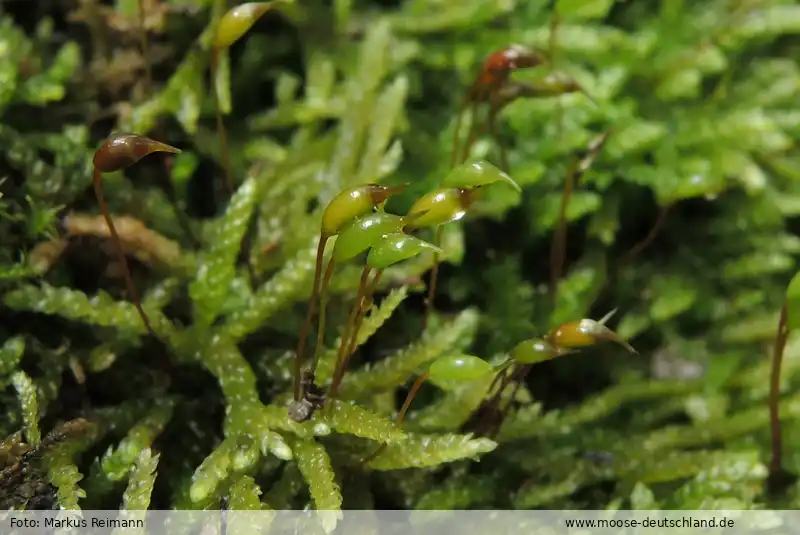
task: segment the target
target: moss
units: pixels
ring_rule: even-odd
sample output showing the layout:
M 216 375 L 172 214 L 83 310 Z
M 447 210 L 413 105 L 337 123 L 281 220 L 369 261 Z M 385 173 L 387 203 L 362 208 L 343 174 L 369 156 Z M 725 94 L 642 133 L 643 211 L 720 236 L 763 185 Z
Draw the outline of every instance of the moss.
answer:
M 783 425 L 784 458 L 770 467 L 797 474 L 799 345 L 795 339 L 797 235 L 800 115 L 799 6 L 779 0 L 641 3 L 596 1 L 558 2 L 559 23 L 551 35 L 552 8 L 517 1 L 405 2 L 389 9 L 373 2 L 310 6 L 288 2 L 264 14 L 237 42 L 219 52 L 217 72 L 211 80 L 212 36 L 227 3 L 207 0 L 191 11 L 154 1 L 147 59 L 141 56 L 133 1 L 103 12 L 44 12 L 39 19 L 12 5 L 0 12 L 1 83 L 0 282 L 0 380 L 3 483 L 0 502 L 11 507 L 119 507 L 126 510 L 219 507 L 253 510 L 316 507 L 333 527 L 342 508 L 378 506 L 416 509 L 489 508 L 797 508 L 797 485 L 769 494 L 767 469 L 777 420 L 766 410 L 771 391 Z M 466 93 L 486 57 L 516 42 L 551 58 L 548 64 L 513 72 L 493 128 L 474 136 L 470 157 L 503 164 L 523 194 L 501 185 L 482 187 L 462 219 L 441 227 L 441 255 L 421 254 L 382 270 L 374 294 L 355 304 L 364 258 L 336 267 L 328 287 L 327 328 L 320 338 L 320 362 L 306 389 L 324 398 L 351 326 L 355 351 L 334 400 L 310 405 L 308 419 L 296 417 L 294 349 L 312 292 L 322 210 L 340 190 L 362 184 L 409 185 L 377 209 L 401 215 L 449 176 L 453 139 L 471 135 L 481 116 L 461 112 Z M 468 352 L 499 366 L 514 345 L 580 318 L 600 318 L 614 308 L 613 328 L 640 352 L 631 356 L 612 344 L 598 345 L 537 365 L 505 368 L 496 396 L 491 378 L 455 386 L 423 384 L 401 429 L 393 422 L 411 380 L 440 357 Z M 126 290 L 108 232 L 90 188 L 93 152 L 112 130 L 133 131 L 181 148 L 177 156 L 156 155 L 103 178 L 103 188 L 156 337 L 149 334 Z M 215 93 L 227 128 L 234 194 L 225 187 L 225 157 L 214 121 Z M 441 261 L 434 312 L 427 317 L 424 300 L 431 269 Z M 567 229 L 563 274 L 553 286 L 557 238 Z M 568 172 L 587 161 L 563 207 Z M 771 375 L 766 346 L 783 358 L 781 373 Z M 423 228 L 416 236 L 436 243 L 436 230 Z M 589 145 L 608 132 L 608 139 L 593 153 Z M 381 455 L 362 463 L 381 444 Z

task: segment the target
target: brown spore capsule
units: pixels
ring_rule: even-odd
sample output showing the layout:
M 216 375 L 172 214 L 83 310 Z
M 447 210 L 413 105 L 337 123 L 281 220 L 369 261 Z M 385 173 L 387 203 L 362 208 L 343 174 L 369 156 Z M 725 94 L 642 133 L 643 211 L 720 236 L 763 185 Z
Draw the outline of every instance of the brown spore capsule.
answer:
M 181 153 L 180 149 L 138 134 L 128 133 L 115 133 L 108 137 L 104 144 L 94 153 L 93 162 L 95 169 L 101 173 L 108 173 L 118 171 L 134 164 L 146 156 L 156 152 Z

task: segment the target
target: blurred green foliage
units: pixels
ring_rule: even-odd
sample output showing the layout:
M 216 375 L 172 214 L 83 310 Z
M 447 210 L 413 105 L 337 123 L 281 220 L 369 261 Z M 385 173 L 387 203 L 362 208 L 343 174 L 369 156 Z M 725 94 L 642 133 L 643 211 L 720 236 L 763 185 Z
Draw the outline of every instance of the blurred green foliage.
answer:
M 241 41 L 222 53 L 216 82 L 226 112 L 237 191 L 231 200 L 225 195 L 209 85 L 209 39 L 225 1 L 153 1 L 147 20 L 156 92 L 147 94 L 133 2 L 120 2 L 112 9 L 88 1 L 79 12 L 34 14 L 12 7 L 0 17 L 0 167 L 0 208 L 2 315 L 0 452 L 4 473 L 0 502 L 11 507 L 33 506 L 32 496 L 62 507 L 198 508 L 219 506 L 223 497 L 235 508 L 407 508 L 716 508 L 799 507 L 797 485 L 767 498 L 769 348 L 800 248 L 795 217 L 800 213 L 800 61 L 800 5 L 784 0 L 629 1 L 575 0 L 557 2 L 558 25 L 545 2 L 407 0 L 392 8 L 368 2 L 296 0 L 265 16 Z M 516 42 L 546 52 L 551 64 L 513 76 L 532 83 L 557 71 L 574 77 L 595 101 L 580 93 L 515 101 L 501 112 L 499 137 L 508 149 L 512 176 L 525 191 L 491 187 L 463 221 L 445 227 L 439 313 L 421 334 L 420 278 L 433 265 L 428 255 L 389 268 L 357 339 L 360 350 L 333 406 L 302 425 L 288 419 L 293 349 L 311 288 L 321 207 L 343 188 L 366 182 L 412 185 L 388 207 L 399 214 L 447 174 L 458 106 L 486 55 Z M 586 351 L 534 367 L 496 439 L 473 436 L 463 427 L 483 399 L 488 382 L 446 390 L 425 385 L 401 431 L 391 423 L 408 378 L 441 355 L 466 351 L 497 363 L 514 344 L 577 317 L 598 318 L 614 307 L 615 329 L 642 353 L 631 357 L 614 345 Z M 145 224 L 126 241 L 147 312 L 163 344 L 151 340 L 123 289 L 101 224 L 75 230 L 75 218 L 98 215 L 90 187 L 92 153 L 112 129 L 152 136 L 184 150 L 166 168 L 158 155 L 125 172 L 105 176 L 104 188 L 114 216 L 131 215 Z M 568 269 L 554 301 L 548 295 L 548 256 L 568 167 L 593 137 L 610 129 L 612 134 L 590 171 L 582 177 L 569 205 Z M 800 345 L 790 336 L 783 363 L 781 412 L 788 472 L 798 472 Z M 323 385 L 332 375 L 340 333 L 358 284 L 358 266 L 344 266 L 333 278 L 327 336 L 317 379 Z M 497 142 L 484 136 L 471 155 L 496 161 Z M 54 433 L 59 439 L 36 461 L 20 455 Z M 10 487 L 10 475 L 30 461 L 25 487 Z M 85 418 L 83 432 L 59 436 L 60 424 Z M 380 442 L 388 447 L 367 469 L 358 462 Z M 649 247 L 625 257 L 656 225 L 660 229 Z M 248 246 L 256 283 L 240 260 L 240 245 Z M 370 480 L 349 477 L 358 470 L 377 473 Z M 162 245 L 181 254 L 160 256 Z

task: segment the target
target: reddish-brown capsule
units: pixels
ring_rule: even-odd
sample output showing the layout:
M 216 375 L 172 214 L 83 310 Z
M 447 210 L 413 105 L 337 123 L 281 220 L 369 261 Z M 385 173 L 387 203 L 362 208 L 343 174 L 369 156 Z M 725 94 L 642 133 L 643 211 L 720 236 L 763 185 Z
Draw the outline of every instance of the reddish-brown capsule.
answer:
M 522 45 L 514 44 L 490 54 L 485 60 L 478 74 L 468 89 L 458 114 L 455 127 L 456 136 L 454 136 L 451 163 L 454 166 L 467 158 L 471 147 L 482 128 L 487 128 L 492 135 L 496 137 L 496 133 L 494 121 L 502 106 L 501 92 L 510 82 L 510 76 L 513 70 L 536 67 L 548 63 L 544 56 Z M 483 126 L 476 123 L 472 125 L 463 149 L 459 149 L 460 142 L 458 137 L 462 116 L 468 107 L 472 106 L 474 114 L 477 106 L 484 103 L 492 103 L 488 118 Z M 501 156 L 503 170 L 508 170 L 508 164 L 504 151 Z
M 146 156 L 156 152 L 181 153 L 179 149 L 140 135 L 129 133 L 115 133 L 108 137 L 104 144 L 95 152 L 93 159 L 94 168 L 101 173 L 109 173 L 121 170 L 134 164 Z
M 180 153 L 179 149 L 140 135 L 129 133 L 113 133 L 93 155 L 93 185 L 100 209 L 108 227 L 113 241 L 116 245 L 118 260 L 123 267 L 126 284 L 129 293 L 146 328 L 151 334 L 155 335 L 146 313 L 142 307 L 140 299 L 135 287 L 126 261 L 125 252 L 111 216 L 102 189 L 102 174 L 119 171 L 136 163 L 147 155 L 157 152 Z
M 515 44 L 494 52 L 487 57 L 482 66 L 481 70 L 475 83 L 475 86 L 484 89 L 495 88 L 506 81 L 511 72 L 519 69 L 536 67 L 545 63 L 544 58 L 539 54 L 521 45 Z

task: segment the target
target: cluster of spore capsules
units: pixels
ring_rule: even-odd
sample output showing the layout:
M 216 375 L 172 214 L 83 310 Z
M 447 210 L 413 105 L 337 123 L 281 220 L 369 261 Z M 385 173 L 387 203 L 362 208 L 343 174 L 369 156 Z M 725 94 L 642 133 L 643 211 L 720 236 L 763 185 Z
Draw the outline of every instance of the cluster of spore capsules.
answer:
M 494 183 L 503 183 L 519 192 L 519 186 L 505 173 L 488 162 L 482 160 L 458 165 L 442 179 L 439 186 L 416 200 L 405 216 L 386 212 L 385 203 L 390 197 L 404 190 L 407 185 L 389 186 L 367 184 L 344 189 L 328 203 L 323 213 L 312 294 L 296 353 L 294 400 L 290 412 L 293 418 L 300 421 L 307 419 L 324 399 L 313 381 L 325 330 L 325 308 L 328 289 L 335 265 L 356 260 L 365 255 L 357 296 L 352 308 L 345 331 L 341 339 L 331 384 L 326 398 L 334 398 L 355 347 L 358 331 L 365 313 L 370 309 L 373 295 L 384 270 L 399 262 L 413 258 L 425 252 L 430 252 L 437 256 L 442 252 L 437 243 L 431 243 L 414 236 L 414 232 L 428 228 L 437 229 L 436 242 L 440 239 L 439 231 L 442 226 L 462 218 L 479 195 L 482 188 Z M 309 366 L 303 367 L 306 342 L 317 305 L 319 313 L 315 351 Z M 326 244 L 335 236 L 335 242 L 323 275 L 323 267 Z M 433 306 L 430 299 L 427 303 L 428 311 Z
M 551 96 L 583 90 L 574 80 L 553 74 L 535 83 L 512 82 L 510 78 L 511 71 L 539 66 L 547 62 L 544 57 L 517 44 L 490 54 L 467 92 L 458 113 L 452 153 L 452 169 L 441 181 L 438 187 L 417 199 L 405 216 L 386 212 L 385 204 L 393 196 L 405 190 L 407 184 L 391 186 L 370 183 L 346 188 L 328 203 L 322 214 L 312 293 L 295 355 L 293 399 L 289 406 L 289 416 L 296 421 L 306 421 L 329 400 L 334 400 L 356 345 L 357 336 L 384 270 L 395 264 L 427 252 L 434 255 L 426 303 L 426 321 L 433 306 L 440 249 L 442 227 L 465 216 L 484 188 L 499 182 L 520 193 L 520 187 L 506 172 L 508 165 L 503 146 L 499 146 L 502 169 L 484 160 L 467 162 L 469 151 L 479 135 L 486 132 L 497 138 L 495 124 L 499 112 L 510 102 L 520 97 L 533 98 Z M 582 319 L 559 325 L 543 337 L 524 340 L 511 349 L 506 360 L 496 367 L 474 355 L 462 354 L 445 356 L 433 361 L 412 386 L 398 414 L 396 422 L 400 426 L 413 400 L 425 380 L 441 385 L 472 381 L 493 376 L 498 378 L 514 365 L 525 367 L 575 352 L 581 348 L 607 341 L 617 342 L 633 354 L 637 351 L 605 325 L 613 311 L 600 320 Z M 154 152 L 179 153 L 180 149 L 131 132 L 111 135 L 95 153 L 93 182 L 99 205 L 115 243 L 129 293 L 149 333 L 155 336 L 132 280 L 121 244 L 102 192 L 102 174 L 125 169 Z M 315 384 L 314 377 L 324 339 L 327 294 L 335 265 L 362 259 L 363 265 L 357 295 L 338 349 L 333 376 L 327 392 Z M 216 76 L 219 54 L 242 37 L 256 21 L 280 2 L 250 2 L 233 7 L 218 22 L 211 49 L 211 85 L 222 152 L 226 184 L 231 194 L 235 189 L 230 170 L 228 144 L 216 91 Z M 463 146 L 459 146 L 458 133 L 462 116 L 469 109 L 473 115 L 473 122 Z M 306 348 L 317 307 L 318 321 L 313 357 L 306 363 Z M 415 232 L 423 229 L 435 229 L 433 244 L 416 236 Z M 488 115 L 482 123 L 474 119 L 480 105 L 488 105 Z M 326 247 L 332 239 L 334 244 L 326 266 L 323 270 Z M 363 461 L 375 458 L 383 450 L 383 446 Z
M 520 342 L 509 351 L 506 360 L 495 367 L 482 358 L 468 354 L 447 355 L 434 360 L 428 367 L 426 372 L 419 376 L 412 386 L 397 416 L 397 425 L 401 425 L 411 403 L 424 382 L 428 381 L 445 389 L 451 388 L 454 383 L 465 383 L 494 376 L 497 378 L 513 365 L 526 367 L 576 352 L 580 349 L 608 341 L 615 342 L 623 346 L 630 352 L 636 354 L 636 350 L 605 325 L 615 311 L 612 311 L 598 321 L 586 318 L 565 323 L 554 328 L 544 337 L 527 339 Z M 366 462 L 377 457 L 384 449 L 384 444 L 362 462 Z

